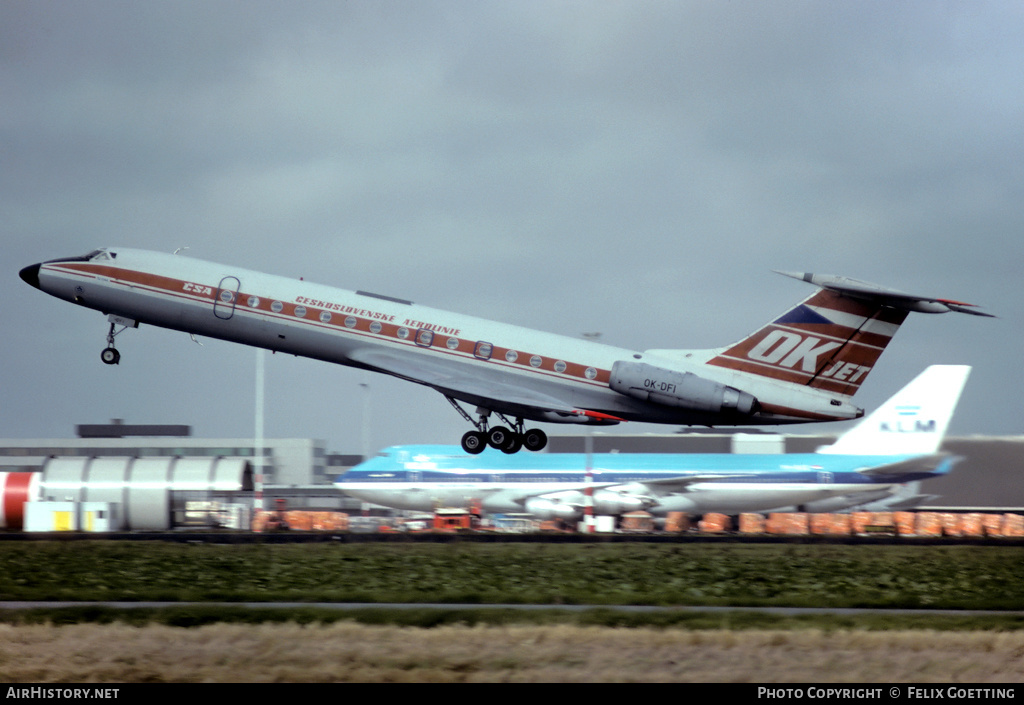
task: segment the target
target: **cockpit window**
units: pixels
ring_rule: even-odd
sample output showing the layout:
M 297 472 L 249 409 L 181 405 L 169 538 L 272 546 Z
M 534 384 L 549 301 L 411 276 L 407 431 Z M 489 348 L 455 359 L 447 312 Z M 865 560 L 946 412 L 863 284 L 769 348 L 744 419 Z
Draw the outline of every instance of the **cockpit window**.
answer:
M 103 259 L 108 259 L 108 254 L 106 250 L 102 249 L 98 249 L 81 256 L 67 257 L 49 260 L 44 263 L 71 262 L 82 262 L 97 261 Z M 116 256 L 112 253 L 110 253 L 111 257 Z

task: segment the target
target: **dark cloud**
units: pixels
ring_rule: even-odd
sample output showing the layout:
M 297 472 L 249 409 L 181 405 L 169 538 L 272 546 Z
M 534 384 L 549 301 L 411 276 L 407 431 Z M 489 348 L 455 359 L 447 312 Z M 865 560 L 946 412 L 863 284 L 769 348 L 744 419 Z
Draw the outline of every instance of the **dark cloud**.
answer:
M 962 433 L 1017 433 L 1022 335 L 1018 279 L 1024 252 L 1021 37 L 1024 15 L 1011 3 L 861 2 L 183 2 L 17 2 L 0 5 L 0 207 L 8 271 L 0 290 L 5 296 L 2 388 L 18 402 L 0 413 L 0 435 L 63 435 L 76 423 L 116 416 L 132 420 L 191 423 L 204 435 L 250 434 L 253 351 L 148 328 L 126 334 L 124 364 L 109 370 L 98 362 L 104 320 L 28 290 L 16 275 L 23 264 L 115 243 L 168 251 L 187 245 L 192 256 L 410 298 L 425 304 L 571 334 L 600 330 L 605 341 L 632 348 L 707 347 L 732 342 L 808 292 L 805 285 L 770 274 L 771 268 L 847 274 L 911 291 L 981 302 L 1001 319 L 912 316 L 857 401 L 875 405 L 931 362 L 971 363 L 976 367 L 952 431 Z M 339 448 L 358 442 L 363 382 L 371 383 L 377 442 L 454 441 L 463 425 L 437 393 L 345 369 L 275 355 L 269 368 L 270 434 L 320 436 Z

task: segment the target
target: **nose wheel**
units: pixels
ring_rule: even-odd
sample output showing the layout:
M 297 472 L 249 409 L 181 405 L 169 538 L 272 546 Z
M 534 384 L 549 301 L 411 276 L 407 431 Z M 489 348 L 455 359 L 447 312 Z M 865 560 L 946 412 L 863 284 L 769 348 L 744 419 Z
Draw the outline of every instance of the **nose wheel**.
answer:
M 105 364 L 112 365 L 119 364 L 120 358 L 120 353 L 115 347 L 106 347 L 101 353 L 101 359 Z

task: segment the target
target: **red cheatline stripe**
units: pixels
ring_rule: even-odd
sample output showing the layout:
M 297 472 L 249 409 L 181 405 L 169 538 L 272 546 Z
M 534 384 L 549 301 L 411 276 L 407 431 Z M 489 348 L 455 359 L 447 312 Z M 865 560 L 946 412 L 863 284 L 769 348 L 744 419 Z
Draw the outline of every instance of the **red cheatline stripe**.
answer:
M 404 339 L 397 331 L 410 328 L 394 323 L 384 323 L 371 318 L 349 314 L 358 321 L 352 328 L 343 324 L 347 315 L 315 306 L 282 301 L 269 297 L 255 295 L 259 302 L 254 308 L 248 305 L 248 298 L 254 295 L 240 291 L 236 295 L 236 312 L 256 311 L 276 319 L 365 336 L 387 339 L 409 345 L 414 344 L 411 335 Z M 144 287 L 155 292 L 189 300 L 215 302 L 218 287 L 202 285 L 202 291 L 182 289 L 189 282 L 153 274 L 103 265 L 84 263 L 61 263 L 50 266 L 79 275 L 100 275 L 134 286 Z M 532 354 L 516 350 L 518 357 L 515 362 L 506 362 L 504 355 L 512 349 L 493 344 L 491 357 L 486 361 L 505 367 L 510 367 L 568 379 L 593 386 L 607 386 L 611 370 L 594 369 L 591 376 L 587 376 L 588 365 L 564 361 L 565 369 L 561 371 L 554 368 L 559 361 L 551 357 L 541 356 L 541 365 L 530 365 Z M 478 342 L 442 333 L 435 333 L 433 343 L 423 348 L 438 353 L 478 359 L 474 354 Z M 329 322 L 320 322 L 319 315 L 324 312 L 333 314 Z M 450 349 L 444 343 L 450 338 L 458 341 L 458 347 Z M 299 307 L 306 308 L 307 316 L 297 317 L 294 310 Z M 274 311 L 270 308 L 276 300 L 282 304 L 281 311 Z M 378 331 L 370 326 L 375 322 L 381 326 Z

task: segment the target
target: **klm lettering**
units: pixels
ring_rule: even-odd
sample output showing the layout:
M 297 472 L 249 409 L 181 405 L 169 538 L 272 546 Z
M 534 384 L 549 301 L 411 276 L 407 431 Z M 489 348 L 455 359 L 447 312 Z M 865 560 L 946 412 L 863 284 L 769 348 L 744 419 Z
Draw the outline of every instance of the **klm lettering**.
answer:
M 909 421 L 898 421 L 894 423 L 884 422 L 880 423 L 880 431 L 890 433 L 933 433 L 937 431 L 935 420 L 923 420 L 917 419 L 912 423 Z

